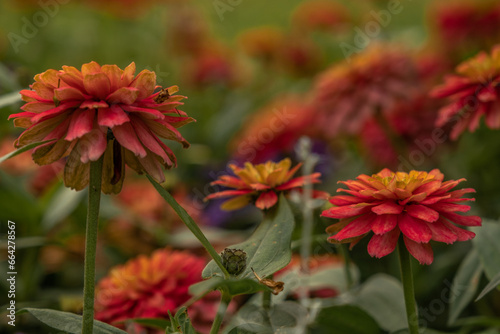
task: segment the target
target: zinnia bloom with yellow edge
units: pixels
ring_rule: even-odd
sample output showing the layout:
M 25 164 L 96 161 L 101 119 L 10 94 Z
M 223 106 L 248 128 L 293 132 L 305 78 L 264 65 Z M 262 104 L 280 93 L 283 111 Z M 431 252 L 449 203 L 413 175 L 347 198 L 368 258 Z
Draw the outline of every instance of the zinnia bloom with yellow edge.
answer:
M 26 129 L 15 142 L 16 147 L 22 147 L 28 144 L 51 140 L 33 150 L 33 160 L 40 165 L 47 165 L 67 156 L 63 177 L 66 186 L 79 190 L 84 189 L 89 184 L 89 167 L 91 161 L 96 161 L 104 155 L 102 191 L 106 193 L 119 193 L 123 182 L 125 164 L 141 174 L 146 172 L 159 182 L 165 181 L 162 166 L 169 168 L 176 165 L 176 158 L 172 151 L 160 138 L 177 141 L 186 148 L 190 146 L 176 128 L 195 120 L 176 108 L 184 97 L 179 95 L 171 95 L 178 91 L 177 85 L 162 89 L 156 85 L 156 74 L 145 69 L 135 76 L 136 67 L 133 62 L 123 70 L 114 64 L 101 66 L 94 61 L 83 65 L 81 71 L 72 66 L 63 66 L 61 71 L 51 69 L 35 76 L 35 83 L 30 86 L 32 90 L 24 90 L 20 92 L 26 104 L 21 107 L 24 112 L 11 115 L 15 125 Z
M 222 204 L 221 208 L 228 211 L 239 209 L 255 201 L 255 206 L 262 210 L 271 208 L 278 202 L 278 193 L 285 192 L 309 184 L 320 183 L 320 173 L 315 173 L 308 175 L 292 178 L 301 166 L 301 163 L 291 169 L 291 160 L 287 158 L 277 163 L 271 161 L 261 164 L 254 165 L 248 162 L 245 163 L 245 167 L 241 168 L 233 164 L 229 165 L 236 176 L 226 175 L 220 176 L 219 179 L 211 183 L 213 185 L 219 185 L 235 189 L 233 190 L 225 190 L 211 194 L 204 199 L 206 200 L 225 197 L 235 197 Z M 316 191 L 314 193 L 315 197 L 327 197 L 326 193 Z
M 489 128 L 496 129 L 500 128 L 500 44 L 492 49 L 491 55 L 482 52 L 469 60 L 464 62 L 457 67 L 457 71 L 458 75 L 452 75 L 445 77 L 445 84 L 434 89 L 431 94 L 435 97 L 440 98 L 449 98 L 450 104 L 440 109 L 439 117 L 436 122 L 436 126 L 442 126 L 451 121 L 455 123 L 451 133 L 451 139 L 457 139 L 459 135 L 467 129 L 472 133 L 478 128 L 480 119 L 484 114 L 486 124 Z
M 403 172 L 393 172 L 384 168 L 382 171 L 371 176 L 362 174 L 355 180 L 339 181 L 349 188 L 336 191 L 349 194 L 333 196 L 329 201 L 335 206 L 324 211 L 321 216 L 339 219 L 339 222 L 328 227 L 327 232 L 333 234 L 328 241 L 335 243 L 350 243 L 352 248 L 358 241 L 372 232 L 374 233 L 368 244 L 368 253 L 373 257 L 381 258 L 393 252 L 401 234 L 407 249 L 421 264 L 430 264 L 433 260 L 433 252 L 429 242 L 433 240 L 450 244 L 456 241 L 465 241 L 473 238 L 475 234 L 456 225 L 469 226 L 481 226 L 481 218 L 477 216 L 464 216 L 457 213 L 470 211 L 470 206 L 458 203 L 475 200 L 471 198 L 461 198 L 464 194 L 476 192 L 472 188 L 450 191 L 466 179 L 452 180 L 443 182 L 444 176 L 438 169 L 427 172 L 412 171 L 408 174 Z

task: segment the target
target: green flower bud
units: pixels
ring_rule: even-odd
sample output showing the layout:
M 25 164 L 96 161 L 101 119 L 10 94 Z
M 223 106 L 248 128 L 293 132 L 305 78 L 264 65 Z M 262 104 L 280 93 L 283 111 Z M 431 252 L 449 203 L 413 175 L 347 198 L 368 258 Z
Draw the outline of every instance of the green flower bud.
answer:
M 235 249 L 225 248 L 221 255 L 222 257 L 222 262 L 224 266 L 231 275 L 235 276 L 241 273 L 246 267 L 247 256 L 245 251 L 239 249 Z

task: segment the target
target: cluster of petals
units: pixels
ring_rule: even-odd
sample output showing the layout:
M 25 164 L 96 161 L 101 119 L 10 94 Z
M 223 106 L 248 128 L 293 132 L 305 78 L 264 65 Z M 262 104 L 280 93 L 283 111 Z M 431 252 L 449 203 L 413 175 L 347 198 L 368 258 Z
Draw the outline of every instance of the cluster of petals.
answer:
M 409 54 L 391 45 L 374 44 L 359 54 L 352 52 L 344 63 L 334 65 L 319 76 L 314 89 L 314 107 L 315 111 L 314 118 L 323 133 L 336 135 L 340 133 L 349 134 L 358 134 L 367 119 L 379 112 L 385 114 L 399 101 L 406 101 L 414 95 L 417 87 L 415 83 L 418 79 L 418 69 L 416 63 Z
M 451 134 L 451 139 L 457 139 L 459 135 L 467 129 L 472 132 L 478 128 L 481 117 L 484 115 L 486 124 L 489 128 L 496 129 L 500 128 L 500 45 L 496 45 L 489 54 L 482 52 L 459 65 L 456 70 L 457 74 L 447 75 L 444 84 L 435 88 L 431 93 L 435 98 L 448 98 L 449 104 L 440 109 L 439 116 L 436 122 L 436 126 L 441 126 L 449 122 L 454 124 Z
M 204 199 L 207 200 L 226 197 L 233 197 L 222 204 L 221 209 L 229 211 L 239 209 L 255 201 L 255 206 L 262 210 L 271 208 L 278 202 L 278 193 L 287 191 L 304 186 L 306 184 L 320 183 L 320 173 L 315 173 L 308 175 L 292 178 L 301 166 L 301 163 L 291 169 L 291 160 L 287 158 L 277 163 L 271 161 L 261 164 L 254 165 L 248 162 L 245 163 L 245 167 L 241 168 L 233 164 L 229 165 L 235 175 L 221 175 L 218 180 L 212 182 L 211 185 L 218 185 L 234 189 L 229 190 L 225 190 L 211 194 Z M 316 197 L 326 196 L 321 192 L 315 192 Z
M 408 173 L 400 172 L 395 173 L 387 169 L 371 176 L 362 174 L 355 180 L 339 181 L 349 188 L 337 190 L 347 194 L 334 196 L 329 200 L 334 206 L 324 211 L 321 216 L 339 219 L 339 222 L 328 227 L 327 232 L 333 235 L 328 238 L 331 243 L 351 243 L 351 247 L 364 237 L 374 232 L 368 244 L 368 253 L 372 256 L 380 258 L 393 252 L 401 235 L 410 254 L 422 264 L 430 264 L 433 260 L 433 253 L 430 242 L 432 240 L 449 244 L 471 239 L 476 235 L 472 232 L 457 226 L 481 226 L 481 218 L 477 216 L 466 216 L 456 213 L 470 211 L 470 206 L 459 203 L 466 201 L 473 201 L 473 198 L 461 198 L 464 194 L 476 192 L 470 188 L 451 191 L 464 179 L 444 181 L 444 175 L 437 169 L 427 172 L 412 171 Z
M 188 292 L 189 286 L 201 280 L 201 273 L 206 263 L 205 259 L 184 251 L 178 251 L 167 249 L 159 249 L 149 256 L 141 255 L 132 259 L 123 265 L 117 266 L 111 269 L 110 273 L 99 282 L 96 289 L 95 308 L 95 319 L 118 326 L 124 326 L 118 322 L 134 318 L 168 318 L 168 312 L 175 313 L 175 310 L 191 298 Z M 205 313 L 207 317 L 215 317 L 217 303 L 220 298 L 211 298 L 206 300 L 201 300 L 188 309 L 189 314 L 193 308 L 194 314 Z M 204 323 L 194 323 L 195 326 L 200 325 L 206 327 Z M 139 327 L 136 332 L 142 332 Z
M 35 76 L 35 82 L 31 86 L 31 90 L 22 90 L 21 95 L 25 103 L 21 108 L 24 112 L 11 115 L 15 125 L 26 129 L 15 142 L 17 147 L 44 141 L 49 141 L 33 150 L 33 160 L 40 165 L 47 165 L 67 156 L 63 179 L 66 185 L 79 191 L 88 185 L 90 161 L 96 161 L 104 155 L 103 180 L 102 190 L 106 193 L 116 193 L 120 191 L 123 182 L 125 164 L 141 174 L 145 172 L 161 183 L 165 180 L 162 167 L 169 168 L 176 165 L 175 153 L 159 138 L 180 142 L 185 148 L 190 146 L 179 132 L 177 128 L 194 120 L 176 108 L 184 97 L 179 95 L 172 95 L 179 89 L 175 86 L 163 89 L 156 85 L 156 74 L 145 69 L 135 76 L 136 64 L 132 63 L 123 70 L 114 64 L 101 66 L 94 61 L 81 66 L 81 71 L 72 66 L 63 66 L 61 71 L 52 69 Z

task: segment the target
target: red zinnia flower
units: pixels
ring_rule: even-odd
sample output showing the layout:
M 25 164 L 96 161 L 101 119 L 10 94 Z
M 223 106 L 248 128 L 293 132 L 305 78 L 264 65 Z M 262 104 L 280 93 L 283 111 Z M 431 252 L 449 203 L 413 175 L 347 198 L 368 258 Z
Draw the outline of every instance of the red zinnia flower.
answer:
M 188 292 L 189 286 L 201 280 L 201 273 L 206 264 L 205 259 L 198 257 L 187 252 L 162 249 L 155 251 L 150 257 L 142 255 L 129 261 L 125 264 L 112 269 L 109 274 L 99 282 L 96 289 L 95 314 L 96 319 L 113 325 L 117 322 L 133 318 L 168 318 L 168 311 L 175 313 L 175 310 L 191 298 Z M 200 300 L 192 306 L 196 315 L 203 311 L 211 319 L 215 318 L 216 308 L 213 303 L 217 304 L 220 298 L 211 298 L 207 300 Z M 194 323 L 194 326 L 200 325 L 201 329 L 206 328 L 206 324 L 203 320 L 200 324 Z
M 11 115 L 16 126 L 27 128 L 16 141 L 16 146 L 20 147 L 33 143 L 50 140 L 50 142 L 37 147 L 33 152 L 33 160 L 40 165 L 50 164 L 68 155 L 63 177 L 66 186 L 79 190 L 88 186 L 90 161 L 95 161 L 104 155 L 103 179 L 102 191 L 106 193 L 116 193 L 120 191 L 124 176 L 124 164 L 128 165 L 139 173 L 146 172 L 159 182 L 164 182 L 164 176 L 161 166 L 169 168 L 177 164 L 173 151 L 157 137 L 176 141 L 182 144 L 185 148 L 190 146 L 176 128 L 194 120 L 176 108 L 184 96 L 172 95 L 179 89 L 175 86 L 155 92 L 156 77 L 154 72 L 144 70 L 134 77 L 136 64 L 132 63 L 123 70 L 114 65 L 101 66 L 94 61 L 83 65 L 81 71 L 73 67 L 65 66 L 59 71 L 52 69 L 35 76 L 35 83 L 30 87 L 34 90 L 22 90 L 21 95 L 26 104 L 20 108 L 25 112 Z
M 451 102 L 450 104 L 440 110 L 439 117 L 436 122 L 436 126 L 441 126 L 452 120 L 457 120 L 451 133 L 451 138 L 456 139 L 467 128 L 472 132 L 478 128 L 481 115 L 485 116 L 486 125 L 491 128 L 496 129 L 500 128 L 500 45 L 496 45 L 492 51 L 491 56 L 483 52 L 469 60 L 462 63 L 457 68 L 458 75 L 450 75 L 445 78 L 445 83 L 432 91 L 432 96 L 440 98 L 449 97 Z
M 385 45 L 375 44 L 359 54 L 351 56 L 347 62 L 332 67 L 319 76 L 315 89 L 314 108 L 316 112 L 314 119 L 325 134 L 330 137 L 335 136 L 339 133 L 354 134 L 359 133 L 365 121 L 377 112 L 386 113 L 399 101 L 406 101 L 413 96 L 417 89 L 415 83 L 418 79 L 419 74 L 417 65 L 409 55 L 397 48 Z
M 277 163 L 270 161 L 263 164 L 254 165 L 246 161 L 244 168 L 240 168 L 234 165 L 228 165 L 237 176 L 224 175 L 219 177 L 219 179 L 211 183 L 213 185 L 220 185 L 235 189 L 221 191 L 207 196 L 205 200 L 224 197 L 235 197 L 222 204 L 221 208 L 228 211 L 239 209 L 254 201 L 256 206 L 262 210 L 270 208 L 276 204 L 278 200 L 278 193 L 301 187 L 306 184 L 313 183 L 319 183 L 320 173 L 314 173 L 309 175 L 292 178 L 302 164 L 299 164 L 290 170 L 291 164 L 291 160 L 287 158 Z M 324 192 L 315 192 L 316 197 L 325 196 Z
M 362 238 L 373 230 L 374 234 L 368 245 L 368 254 L 379 258 L 387 255 L 393 251 L 402 232 L 405 245 L 410 253 L 422 264 L 430 264 L 433 260 L 433 253 L 429 242 L 433 240 L 450 244 L 456 241 L 463 241 L 471 239 L 476 235 L 472 232 L 458 227 L 454 224 L 466 226 L 481 226 L 481 218 L 477 216 L 462 216 L 455 212 L 469 212 L 470 206 L 457 203 L 465 201 L 473 201 L 473 198 L 462 198 L 463 194 L 475 192 L 472 188 L 449 191 L 466 179 L 452 180 L 443 182 L 444 175 L 437 169 L 427 172 L 412 171 L 408 174 L 403 172 L 395 172 L 385 169 L 371 176 L 361 174 L 356 180 L 342 181 L 349 189 L 337 189 L 350 194 L 333 196 L 329 201 L 336 206 L 322 212 L 322 216 L 340 219 L 339 222 L 326 228 L 328 233 L 336 233 L 328 239 L 332 242 L 351 243 L 351 248 Z

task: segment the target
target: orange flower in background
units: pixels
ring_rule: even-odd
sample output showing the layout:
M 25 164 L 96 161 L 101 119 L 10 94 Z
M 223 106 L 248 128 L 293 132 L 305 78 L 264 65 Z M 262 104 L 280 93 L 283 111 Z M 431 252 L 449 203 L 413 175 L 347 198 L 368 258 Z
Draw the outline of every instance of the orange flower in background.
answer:
M 22 90 L 21 95 L 26 104 L 20 108 L 25 111 L 11 116 L 15 125 L 26 129 L 16 141 L 16 146 L 20 147 L 33 143 L 50 140 L 50 142 L 37 147 L 33 152 L 33 160 L 40 165 L 48 165 L 68 155 L 63 177 L 66 186 L 79 190 L 83 189 L 88 185 L 90 161 L 95 161 L 104 155 L 103 179 L 102 191 L 106 193 L 116 193 L 120 191 L 124 176 L 124 164 L 141 174 L 146 172 L 159 182 L 163 182 L 165 178 L 161 167 L 171 168 L 176 165 L 176 158 L 172 151 L 160 138 L 177 141 L 186 148 L 190 146 L 176 128 L 195 120 L 176 108 L 184 97 L 173 94 L 179 89 L 174 86 L 154 92 L 161 86 L 156 86 L 156 76 L 154 72 L 144 70 L 134 77 L 136 64 L 132 63 L 123 70 L 114 65 L 101 66 L 94 61 L 83 65 L 81 71 L 73 67 L 65 66 L 59 71 L 52 69 L 35 76 L 35 83 L 31 85 L 32 90 Z
M 459 135 L 467 129 L 473 133 L 479 126 L 480 118 L 484 115 L 486 124 L 489 128 L 496 129 L 500 128 L 500 44 L 493 48 L 491 55 L 483 52 L 459 65 L 456 70 L 457 74 L 446 76 L 444 84 L 436 88 L 431 92 L 432 96 L 439 98 L 448 98 L 450 104 L 441 109 L 435 125 L 442 126 L 451 121 L 455 123 L 451 133 L 451 139 L 457 139 Z
M 341 4 L 337 2 L 329 0 L 314 0 L 310 1 L 305 1 L 299 4 L 292 14 L 292 21 L 299 29 L 328 31 L 335 30 L 342 30 L 346 28 L 350 21 L 350 16 L 347 9 Z
M 207 262 L 204 258 L 198 257 L 185 251 L 178 251 L 166 249 L 156 250 L 151 256 L 141 255 L 122 265 L 114 267 L 107 276 L 99 282 L 96 289 L 95 308 L 95 319 L 121 327 L 117 322 L 133 318 L 168 318 L 168 311 L 173 312 L 192 297 L 188 293 L 189 286 L 201 280 L 201 273 Z M 196 315 L 203 311 L 207 317 L 214 319 L 220 298 L 211 298 L 207 300 L 200 300 L 187 310 L 189 315 L 192 307 Z M 193 322 L 195 328 L 206 329 L 206 325 L 203 321 L 199 323 Z M 136 325 L 136 329 L 141 330 L 140 326 Z
M 224 175 L 219 177 L 219 179 L 211 183 L 211 185 L 219 185 L 235 189 L 233 190 L 225 190 L 211 194 L 204 199 L 206 200 L 225 197 L 235 197 L 222 204 L 221 208 L 228 211 L 239 209 L 255 201 L 255 206 L 262 210 L 272 208 L 277 202 L 279 193 L 302 187 L 303 185 L 308 184 L 320 183 L 320 173 L 314 173 L 309 175 L 292 178 L 302 164 L 299 164 L 290 170 L 291 160 L 287 158 L 277 163 L 270 161 L 263 164 L 254 165 L 249 162 L 245 163 L 245 167 L 241 168 L 234 165 L 229 165 L 236 176 Z M 320 192 L 316 192 L 316 197 L 325 197 L 325 193 Z
M 465 226 L 481 226 L 481 218 L 477 216 L 463 216 L 455 212 L 468 212 L 471 206 L 457 204 L 464 201 L 473 201 L 473 198 L 461 198 L 464 194 L 476 192 L 471 188 L 449 191 L 466 179 L 452 180 L 443 182 L 444 176 L 439 170 L 435 169 L 428 173 L 415 171 L 408 173 L 385 170 L 371 176 L 362 174 L 355 180 L 339 181 L 349 188 L 336 190 L 349 194 L 333 196 L 329 201 L 335 206 L 322 212 L 322 216 L 339 219 L 339 222 L 328 227 L 327 232 L 333 234 L 328 240 L 335 243 L 351 243 L 351 248 L 361 239 L 370 233 L 374 233 L 368 244 L 368 253 L 373 257 L 381 258 L 394 251 L 401 233 L 405 244 L 410 254 L 422 264 L 430 264 L 433 260 L 433 252 L 429 242 L 433 240 L 450 244 L 456 241 L 465 241 L 473 238 L 475 234 L 465 229 L 460 228 L 454 224 Z
M 239 39 L 242 49 L 248 56 L 257 58 L 267 63 L 276 61 L 278 51 L 285 38 L 283 31 L 279 28 L 271 26 L 264 26 L 260 27 L 249 29 L 242 33 Z
M 353 55 L 344 63 L 333 66 L 322 73 L 316 81 L 314 92 L 314 100 L 313 104 L 315 111 L 314 119 L 325 136 L 332 137 L 336 136 L 340 133 L 351 134 L 358 134 L 366 120 L 378 112 L 386 113 L 399 101 L 405 101 L 411 98 L 417 90 L 416 84 L 419 74 L 416 64 L 410 55 L 393 46 L 378 44 L 374 44 L 359 54 Z

